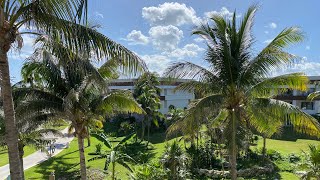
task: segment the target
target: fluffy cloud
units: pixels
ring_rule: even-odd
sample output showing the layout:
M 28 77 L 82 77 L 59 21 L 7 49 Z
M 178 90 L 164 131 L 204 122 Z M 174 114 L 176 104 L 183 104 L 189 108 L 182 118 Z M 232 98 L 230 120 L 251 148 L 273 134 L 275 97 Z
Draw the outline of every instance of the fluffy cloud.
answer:
M 215 11 L 205 12 L 205 17 L 210 18 L 211 18 L 212 15 L 220 15 L 229 19 L 232 19 L 233 17 L 233 12 L 230 12 L 226 7 L 222 7 L 220 11 Z M 237 14 L 236 17 L 237 18 L 241 17 L 241 14 Z
M 263 42 L 263 43 L 267 44 L 271 43 L 273 39 L 268 39 Z
M 272 72 L 271 75 L 271 76 L 275 76 L 285 74 L 298 72 L 302 72 L 310 76 L 315 75 L 320 75 L 320 62 L 310 61 L 308 61 L 306 57 L 303 57 L 302 61 L 294 64 L 288 67 L 277 70 Z
M 159 74 L 160 75 L 162 75 L 164 71 L 168 66 L 170 62 L 170 59 L 166 56 L 162 55 L 158 55 L 157 54 L 153 55 L 144 55 L 140 56 L 145 62 L 146 63 L 148 67 L 151 72 L 155 72 Z
M 152 6 L 150 7 L 144 7 L 142 10 L 142 17 L 148 21 L 151 25 L 163 25 L 161 26 L 171 25 L 180 26 L 186 24 L 195 24 L 201 20 L 196 15 L 196 14 L 195 10 L 191 7 L 187 7 L 185 4 L 181 4 L 176 2 L 166 2 L 163 4 L 161 4 L 156 7 Z
M 133 45 L 137 44 L 140 44 L 145 45 L 149 43 L 149 41 L 148 37 L 147 37 L 140 32 L 142 31 L 133 30 L 127 35 L 125 40 L 129 41 L 131 45 L 132 43 Z
M 169 53 L 168 54 L 169 57 L 173 57 L 178 59 L 182 59 L 186 57 L 193 57 L 197 56 L 199 52 L 204 51 L 204 49 L 199 47 L 198 45 L 191 43 L 193 44 L 188 44 L 186 45 L 182 48 L 175 49 L 175 50 Z
M 28 35 L 23 35 L 23 45 L 22 49 L 18 50 L 19 51 L 14 50 L 10 51 L 9 54 L 9 59 L 21 60 L 25 60 L 28 57 L 33 53 L 33 48 L 34 40 L 35 40 L 32 36 Z
M 150 37 L 152 41 L 153 46 L 157 49 L 163 51 L 172 51 L 176 48 L 180 41 L 183 36 L 183 31 L 174 26 L 170 25 L 168 26 L 157 26 L 150 28 L 149 33 Z
M 271 28 L 272 29 L 276 29 L 277 28 L 277 24 L 273 22 L 272 22 L 270 23 L 269 23 L 267 27 Z
M 197 37 L 199 38 L 195 38 L 194 41 L 198 43 L 203 42 L 205 40 L 203 38 Z
M 94 14 L 95 16 L 100 18 L 103 19 L 104 17 L 105 16 L 101 13 L 97 11 L 95 11 Z

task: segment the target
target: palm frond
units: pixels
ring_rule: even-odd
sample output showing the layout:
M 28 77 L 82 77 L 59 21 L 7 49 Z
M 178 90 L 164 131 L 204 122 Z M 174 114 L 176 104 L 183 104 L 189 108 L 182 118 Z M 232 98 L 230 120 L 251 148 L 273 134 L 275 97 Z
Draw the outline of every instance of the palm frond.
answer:
M 309 80 L 307 76 L 306 76 L 302 73 L 291 73 L 293 74 L 289 74 L 281 75 L 276 77 L 268 78 L 262 80 L 257 84 L 250 89 L 250 92 L 253 96 L 258 97 L 270 97 L 278 95 L 283 93 L 287 91 L 288 89 L 293 90 L 306 91 L 308 87 L 307 87 Z
M 139 106 L 139 104 L 135 101 L 130 92 L 126 91 L 118 90 L 119 91 L 114 91 L 104 97 L 103 98 L 101 103 L 98 108 L 99 109 L 103 111 L 111 113 L 118 112 L 123 112 L 140 113 L 140 114 L 144 113 L 143 109 Z
M 264 98 L 256 98 L 254 103 L 252 104 L 251 109 L 253 109 L 252 114 L 255 119 L 264 118 L 258 122 L 262 123 L 268 123 L 270 129 L 272 124 L 278 124 L 278 125 L 287 121 L 290 121 L 298 132 L 301 132 L 313 136 L 320 137 L 320 126 L 319 122 L 310 115 L 302 111 L 296 106 L 290 104 L 279 100 Z M 258 123 L 256 124 L 252 124 L 261 132 L 265 126 L 260 126 L 262 125 Z M 264 121 L 268 118 L 271 123 Z M 251 121 L 254 122 L 256 121 Z

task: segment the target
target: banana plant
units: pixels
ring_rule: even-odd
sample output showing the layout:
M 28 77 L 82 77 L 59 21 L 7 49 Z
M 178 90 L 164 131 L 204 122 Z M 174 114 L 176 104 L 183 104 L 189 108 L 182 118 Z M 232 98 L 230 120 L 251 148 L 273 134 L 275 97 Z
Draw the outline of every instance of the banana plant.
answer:
M 94 133 L 91 136 L 96 138 L 104 143 L 105 146 L 109 148 L 110 149 L 106 151 L 95 157 L 88 160 L 88 161 L 92 161 L 100 159 L 106 159 L 105 164 L 104 170 L 108 170 L 108 169 L 111 164 L 111 179 L 114 180 L 116 179 L 115 174 L 116 174 L 115 169 L 117 164 L 120 164 L 131 172 L 133 172 L 133 171 L 128 163 L 129 162 L 135 162 L 135 161 L 132 157 L 127 154 L 124 153 L 120 150 L 123 145 L 124 147 L 126 143 L 133 138 L 136 134 L 133 133 L 127 136 L 118 143 L 119 144 L 114 145 L 110 142 L 106 135 L 102 133 L 98 134 Z

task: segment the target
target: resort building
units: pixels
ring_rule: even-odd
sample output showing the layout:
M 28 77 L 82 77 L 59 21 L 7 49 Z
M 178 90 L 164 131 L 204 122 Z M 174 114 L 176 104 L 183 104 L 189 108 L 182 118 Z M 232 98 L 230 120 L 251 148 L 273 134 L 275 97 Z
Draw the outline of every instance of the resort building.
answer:
M 159 87 L 161 91 L 160 97 L 161 103 L 160 113 L 167 114 L 169 110 L 169 106 L 174 106 L 174 107 L 183 109 L 188 107 L 189 102 L 195 99 L 195 96 L 193 90 L 192 92 L 180 91 L 174 91 L 175 88 L 180 84 L 189 80 L 185 79 L 180 79 L 176 80 L 173 82 L 169 82 L 164 79 L 159 79 L 160 83 Z M 112 90 L 119 89 L 125 90 L 129 90 L 133 92 L 135 81 L 138 79 L 116 79 L 118 80 L 113 80 L 110 84 L 109 88 Z
M 304 92 L 299 91 L 295 90 L 289 90 L 285 93 L 277 97 L 276 99 L 282 100 L 298 107 L 303 111 L 311 115 L 320 115 L 320 99 L 318 99 L 318 98 L 312 101 L 307 100 L 308 95 L 313 92 L 318 91 L 320 91 L 320 76 L 309 76 L 310 83 L 309 83 L 308 87 L 308 91 Z

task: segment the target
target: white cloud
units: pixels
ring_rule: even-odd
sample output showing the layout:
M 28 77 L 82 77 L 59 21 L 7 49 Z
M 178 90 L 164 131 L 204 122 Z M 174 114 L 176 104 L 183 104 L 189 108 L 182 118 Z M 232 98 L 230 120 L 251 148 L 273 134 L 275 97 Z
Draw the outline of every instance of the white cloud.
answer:
M 205 40 L 203 38 L 197 37 L 199 38 L 195 38 L 194 41 L 198 43 L 203 42 Z
M 149 43 L 149 38 L 142 34 L 141 31 L 133 30 L 127 35 L 125 40 L 129 41 L 131 43 L 129 44 L 137 45 L 135 44 L 140 44 L 145 45 Z
M 300 72 L 304 73 L 307 75 L 312 76 L 316 75 L 320 75 L 320 62 L 310 61 L 308 61 L 306 57 L 303 57 L 301 61 L 294 64 L 285 68 L 279 69 L 271 73 L 271 76 L 276 76 L 284 74 Z
M 95 11 L 94 14 L 95 16 L 100 18 L 103 19 L 104 19 L 104 15 L 101 13 L 97 11 Z
M 157 49 L 163 51 L 172 51 L 176 48 L 180 41 L 183 36 L 183 31 L 174 26 L 170 25 L 168 26 L 157 26 L 150 28 L 149 33 L 150 37 L 152 41 L 153 46 Z
M 269 31 L 264 31 L 265 34 L 269 34 Z
M 182 48 L 175 49 L 175 50 L 169 53 L 166 54 L 170 57 L 173 57 L 178 59 L 182 59 L 186 57 L 193 57 L 197 56 L 199 52 L 204 51 L 204 49 L 199 47 L 198 45 L 191 43 L 193 44 L 188 44 L 186 45 Z
M 276 29 L 277 28 L 277 24 L 273 22 L 272 22 L 267 25 L 269 26 L 265 26 L 271 28 L 272 29 Z
M 207 18 L 211 18 L 212 15 L 220 15 L 229 19 L 232 19 L 233 17 L 233 12 L 230 12 L 226 7 L 222 7 L 220 11 L 214 11 L 206 12 L 204 13 Z M 241 14 L 237 14 L 236 17 L 237 18 L 241 17 Z
M 10 58 L 14 59 L 19 60 L 24 60 L 32 54 L 34 50 L 33 48 L 34 42 L 35 39 L 32 36 L 28 35 L 23 35 L 23 47 L 18 51 L 12 49 L 9 53 L 9 60 Z
M 168 66 L 170 62 L 170 60 L 167 56 L 154 54 L 155 55 L 144 55 L 140 56 L 145 62 L 151 72 L 155 72 L 159 74 L 160 75 L 162 75 L 164 71 Z
M 309 45 L 305 47 L 306 50 L 310 50 L 311 48 Z
M 272 42 L 273 39 L 268 39 L 263 42 L 264 43 L 268 44 Z
M 162 26 L 171 25 L 180 26 L 186 24 L 195 24 L 201 20 L 196 15 L 196 14 L 195 10 L 191 7 L 187 7 L 185 4 L 181 4 L 176 2 L 165 2 L 164 4 L 160 4 L 156 7 L 152 6 L 150 7 L 144 7 L 142 10 L 142 17 L 148 21 L 151 25 L 164 25 Z

